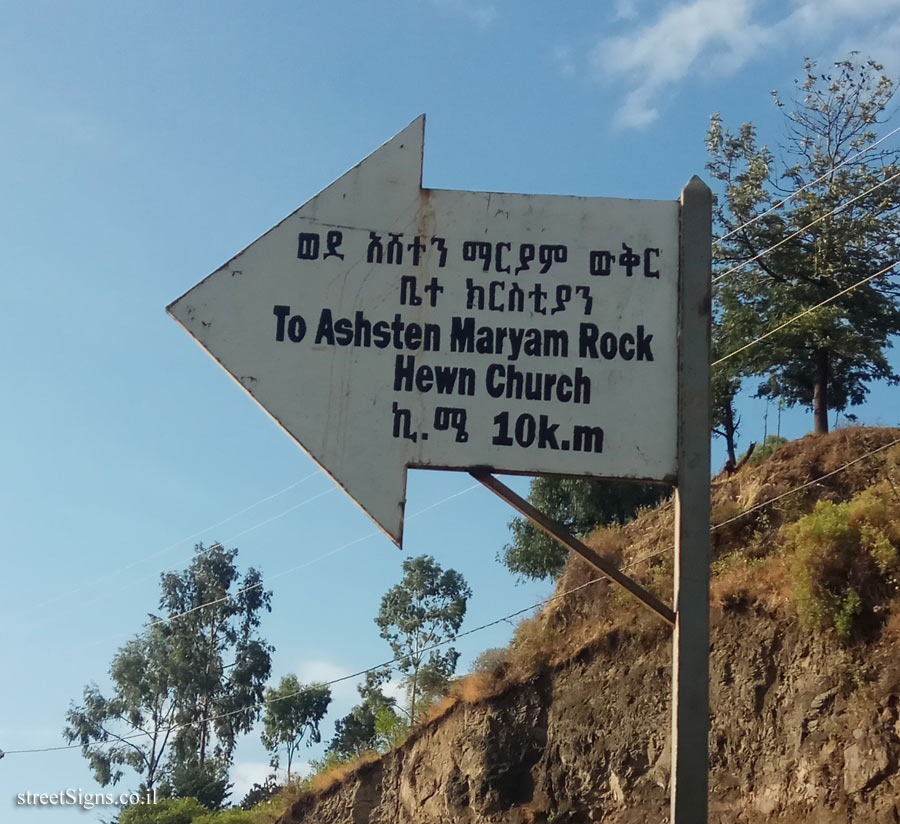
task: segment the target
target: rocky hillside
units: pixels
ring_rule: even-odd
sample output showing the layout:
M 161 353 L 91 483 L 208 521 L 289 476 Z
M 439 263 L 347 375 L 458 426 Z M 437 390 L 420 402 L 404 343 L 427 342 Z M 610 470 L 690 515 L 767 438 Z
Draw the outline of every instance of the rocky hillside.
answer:
M 764 461 L 747 464 L 733 476 L 714 479 L 713 493 L 713 580 L 711 610 L 711 820 L 718 822 L 899 822 L 900 816 L 900 608 L 896 589 L 900 572 L 900 444 L 900 429 L 851 428 L 786 444 Z M 667 627 L 615 591 L 580 562 L 571 562 L 560 580 L 556 600 L 520 626 L 511 646 L 491 668 L 458 681 L 451 696 L 398 749 L 338 774 L 330 786 L 301 796 L 281 819 L 287 824 L 463 824 L 565 822 L 664 822 L 668 814 L 670 633 Z M 590 541 L 650 588 L 671 599 L 671 503 L 647 512 L 624 528 L 600 530 Z

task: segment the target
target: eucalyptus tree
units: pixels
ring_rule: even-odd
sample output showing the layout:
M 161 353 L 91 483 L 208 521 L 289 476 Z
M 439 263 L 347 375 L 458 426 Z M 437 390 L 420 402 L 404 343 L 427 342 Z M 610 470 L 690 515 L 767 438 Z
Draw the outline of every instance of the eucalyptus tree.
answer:
M 379 626 L 381 637 L 387 640 L 398 661 L 397 668 L 406 675 L 408 702 L 406 710 L 410 721 L 415 721 L 420 713 L 422 700 L 440 693 L 454 672 L 459 655 L 452 647 L 436 647 L 454 639 L 464 619 L 468 599 L 472 592 L 462 575 L 453 569 L 443 570 L 432 556 L 421 555 L 404 561 L 402 567 L 404 574 L 402 580 L 384 594 L 375 622 Z
M 263 722 L 262 742 L 271 754 L 271 765 L 275 770 L 279 768 L 281 748 L 285 750 L 287 779 L 291 780 L 291 768 L 294 757 L 303 741 L 309 746 L 321 741 L 319 725 L 331 701 L 330 689 L 322 684 L 301 685 L 295 675 L 291 674 L 282 678 L 278 686 L 267 690 L 265 697 L 265 711 Z
M 100 785 L 117 784 L 128 767 L 140 776 L 146 789 L 157 787 L 178 796 L 199 786 L 214 807 L 227 793 L 227 771 L 238 735 L 250 730 L 261 711 L 265 682 L 269 675 L 271 647 L 257 635 L 261 612 L 270 610 L 271 593 L 263 589 L 261 575 L 251 567 L 242 578 L 235 565 L 237 550 L 225 550 L 219 543 L 208 548 L 197 544 L 191 566 L 180 572 L 161 575 L 160 615 L 152 615 L 141 633 L 118 650 L 110 667 L 111 692 L 105 695 L 95 683 L 84 688 L 81 704 L 70 705 L 63 734 L 67 741 L 79 744 Z
M 110 669 L 114 690 L 109 697 L 104 696 L 95 683 L 84 687 L 81 705 L 70 705 L 63 734 L 67 742 L 79 744 L 99 784 L 105 786 L 118 783 L 126 767 L 138 774 L 147 790 L 156 789 L 164 775 L 173 737 L 178 705 L 177 691 L 170 668 L 172 650 L 168 635 L 160 625 L 150 625 L 142 635 L 126 643 L 114 656 Z
M 175 757 L 184 761 L 196 760 L 202 767 L 210 756 L 230 764 L 237 737 L 250 731 L 262 712 L 265 685 L 270 673 L 272 647 L 259 637 L 258 630 L 262 613 L 271 611 L 271 592 L 264 589 L 261 574 L 252 567 L 241 577 L 236 565 L 237 549 L 227 550 L 219 543 L 205 549 L 200 543 L 189 567 L 181 572 L 164 574 L 161 581 L 160 618 L 171 638 L 172 650 L 171 664 L 178 689 L 179 702 L 177 720 L 181 724 L 174 741 Z

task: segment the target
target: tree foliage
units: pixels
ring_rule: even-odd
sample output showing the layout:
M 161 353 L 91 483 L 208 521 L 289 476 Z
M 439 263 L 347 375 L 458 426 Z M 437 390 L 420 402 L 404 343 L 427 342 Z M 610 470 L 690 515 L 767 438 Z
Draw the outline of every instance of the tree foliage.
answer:
M 95 684 L 85 687 L 80 705 L 71 704 L 63 733 L 67 741 L 79 744 L 99 784 L 117 784 L 128 767 L 140 776 L 146 789 L 158 788 L 165 794 L 188 796 L 200 795 L 213 807 L 220 805 L 228 791 L 227 774 L 237 734 L 248 731 L 258 716 L 264 681 L 268 677 L 271 647 L 257 637 L 260 611 L 269 609 L 270 593 L 263 589 L 261 575 L 251 568 L 242 580 L 235 566 L 236 550 L 198 545 L 191 566 L 182 572 L 162 575 L 161 617 L 153 616 L 141 634 L 124 645 L 114 656 L 110 669 L 112 693 L 106 697 Z
M 429 701 L 444 690 L 456 667 L 458 653 L 454 648 L 433 649 L 434 645 L 452 640 L 462 624 L 471 590 L 462 575 L 451 569 L 444 571 L 432 556 L 423 555 L 403 561 L 404 575 L 400 583 L 390 589 L 382 598 L 380 609 L 375 621 L 399 661 L 397 667 L 407 675 L 408 705 L 406 711 L 411 722 L 419 716 L 423 701 Z
M 222 808 L 233 786 L 228 779 L 228 763 L 218 759 L 208 758 L 202 764 L 197 757 L 189 760 L 179 759 L 170 762 L 163 781 L 160 786 L 160 796 L 176 798 L 192 798 L 198 800 L 207 810 L 218 810 Z
M 207 548 L 196 546 L 193 562 L 184 572 L 163 574 L 160 604 L 173 646 L 172 668 L 179 695 L 178 722 L 184 724 L 176 733 L 174 747 L 176 759 L 204 763 L 208 756 L 230 763 L 237 736 L 250 731 L 259 714 L 270 669 L 271 647 L 257 635 L 262 612 L 271 611 L 271 592 L 264 590 L 260 573 L 251 566 L 242 579 L 235 564 L 237 549 L 227 550 L 219 544 Z
M 308 746 L 321 741 L 319 725 L 331 701 L 330 689 L 322 684 L 301 685 L 295 675 L 291 674 L 282 678 L 278 687 L 267 689 L 262 742 L 271 754 L 271 766 L 277 770 L 279 763 L 279 751 L 284 748 L 286 755 L 287 780 L 290 781 L 292 760 L 303 740 Z
M 71 705 L 66 717 L 67 724 L 62 734 L 69 743 L 79 743 L 98 783 L 104 786 L 117 783 L 123 775 L 124 766 L 142 776 L 145 787 L 150 790 L 157 786 L 163 775 L 178 709 L 177 687 L 171 669 L 172 649 L 168 633 L 159 625 L 150 625 L 142 635 L 128 642 L 114 656 L 110 670 L 115 692 L 106 698 L 95 684 L 85 686 L 81 706 Z
M 668 488 L 664 486 L 621 481 L 596 481 L 581 479 L 540 477 L 532 479 L 528 500 L 536 507 L 576 535 L 584 534 L 603 524 L 624 523 L 632 518 L 639 508 L 657 504 L 668 492 Z M 499 558 L 510 571 L 522 578 L 541 579 L 560 575 L 568 556 L 568 550 L 525 518 L 514 518 L 509 525 L 513 539 L 501 552 Z
M 868 146 L 876 139 L 875 125 L 886 119 L 895 84 L 873 60 L 861 61 L 853 54 L 823 73 L 808 59 L 791 107 L 774 97 L 784 116 L 788 139 L 777 156 L 757 141 L 756 128 L 747 122 L 734 134 L 724 127 L 718 113 L 712 117 L 707 139 L 710 158 L 707 167 L 723 187 L 714 214 L 723 237 L 715 246 L 718 273 L 716 321 L 731 352 L 826 299 L 836 299 L 797 320 L 729 361 L 729 377 L 720 388 L 726 390 L 742 377 L 763 376 L 758 393 L 778 395 L 787 405 L 799 404 L 813 409 L 816 432 L 828 431 L 828 411 L 862 403 L 872 380 L 900 381 L 885 356 L 893 335 L 900 333 L 900 290 L 892 279 L 889 267 L 900 258 L 900 221 L 897 196 L 900 191 L 900 151 Z M 857 287 L 853 285 L 885 268 L 889 272 Z
M 241 800 L 238 806 L 244 810 L 250 810 L 258 805 L 271 800 L 279 793 L 282 788 L 278 783 L 274 775 L 268 775 L 262 783 L 254 783 Z
M 396 700 L 384 694 L 380 686 L 389 678 L 390 670 L 367 672 L 365 682 L 357 687 L 362 699 L 348 714 L 335 723 L 335 733 L 327 751 L 334 754 L 337 760 L 344 761 L 368 751 L 383 752 L 390 748 L 405 728 L 405 721 L 396 713 Z

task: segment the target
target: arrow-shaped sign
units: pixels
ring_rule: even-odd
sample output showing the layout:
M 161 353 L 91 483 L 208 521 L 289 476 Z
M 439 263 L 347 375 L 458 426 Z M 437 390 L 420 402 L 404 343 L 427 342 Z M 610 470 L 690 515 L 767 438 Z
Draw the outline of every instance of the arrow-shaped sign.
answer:
M 673 481 L 676 473 L 678 202 L 470 192 L 421 188 L 424 115 L 168 307 L 168 311 L 396 542 L 401 544 L 407 467 L 490 468 L 500 471 Z

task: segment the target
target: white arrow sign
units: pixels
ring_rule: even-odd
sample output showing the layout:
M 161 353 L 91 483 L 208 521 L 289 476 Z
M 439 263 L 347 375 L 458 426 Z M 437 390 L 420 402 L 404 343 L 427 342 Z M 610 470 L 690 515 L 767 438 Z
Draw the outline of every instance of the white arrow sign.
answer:
M 499 471 L 673 481 L 676 475 L 679 207 L 677 202 L 436 190 L 421 188 L 424 115 L 168 307 L 168 311 L 395 541 L 401 544 L 407 467 L 492 468 Z

